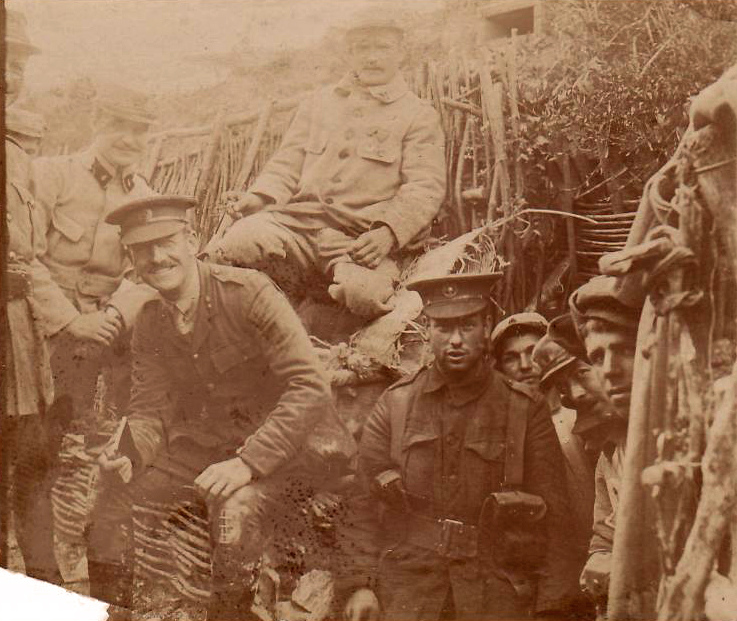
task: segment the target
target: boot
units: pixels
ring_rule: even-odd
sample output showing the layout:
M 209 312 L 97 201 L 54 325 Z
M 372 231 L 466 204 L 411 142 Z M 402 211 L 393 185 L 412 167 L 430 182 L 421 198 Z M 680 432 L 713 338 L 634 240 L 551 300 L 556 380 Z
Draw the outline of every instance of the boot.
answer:
M 207 621 L 255 621 L 260 618 L 254 614 L 251 610 L 254 598 L 254 593 L 246 588 L 238 590 L 228 589 L 219 589 L 213 588 L 207 607 Z
M 131 617 L 132 593 L 132 570 L 120 564 L 104 563 L 88 560 L 88 571 L 90 587 L 90 596 L 99 600 L 104 601 L 112 605 L 108 611 L 109 615 L 109 621 L 130 621 Z

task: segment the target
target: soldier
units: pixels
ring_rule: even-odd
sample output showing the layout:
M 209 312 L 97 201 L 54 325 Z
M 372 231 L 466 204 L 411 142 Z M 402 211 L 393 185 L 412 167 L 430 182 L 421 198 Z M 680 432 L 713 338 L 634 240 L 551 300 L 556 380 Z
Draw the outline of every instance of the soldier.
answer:
M 372 19 L 350 29 L 346 36 L 347 54 L 352 71 L 334 86 L 321 89 L 301 104 L 281 146 L 234 209 L 243 214 L 259 212 L 233 224 L 223 238 L 211 244 L 207 252 L 216 260 L 260 269 L 271 275 L 296 302 L 305 295 L 307 286 L 314 281 L 325 282 L 330 296 L 356 314 L 369 319 L 389 311 L 394 281 L 399 274 L 396 258 L 425 239 L 445 192 L 444 137 L 436 110 L 409 91 L 399 69 L 403 54 L 403 29 L 392 21 Z
M 133 384 L 129 416 L 135 455 L 116 454 L 112 445 L 99 457 L 103 472 L 134 473 L 128 486 L 108 484 L 102 492 L 93 517 L 89 552 L 90 594 L 126 607 L 130 604 L 131 568 L 123 563 L 126 543 L 119 526 L 130 521 L 132 502 L 143 499 L 165 502 L 176 497 L 183 485 L 193 483 L 208 503 L 213 533 L 213 589 L 207 619 L 249 619 L 257 563 L 275 524 L 282 525 L 298 512 L 298 500 L 341 474 L 355 449 L 352 438 L 337 416 L 327 381 L 307 334 L 288 301 L 266 276 L 256 271 L 202 263 L 195 258 L 196 244 L 187 226 L 185 211 L 195 200 L 174 196 L 142 198 L 117 208 L 107 218 L 108 224 L 121 226 L 121 242 L 130 248 L 136 272 L 162 296 L 145 304 L 135 326 L 132 340 Z
M 44 214 L 47 247 L 42 259 L 63 295 L 46 330 L 52 337 L 52 364 L 56 389 L 54 416 L 65 419 L 88 412 L 92 407 L 98 375 L 105 367 L 112 402 L 121 410 L 125 409 L 130 386 L 130 366 L 127 342 L 121 335 L 133 322 L 143 303 L 156 293 L 146 285 L 135 285 L 124 277 L 130 270 L 130 262 L 120 241 L 118 227 L 108 224 L 104 218 L 121 202 L 153 194 L 145 180 L 134 172 L 145 148 L 147 131 L 154 117 L 148 110 L 145 98 L 125 88 L 109 86 L 100 89 L 95 120 L 95 140 L 89 149 L 70 155 L 37 158 L 32 164 L 36 196 Z
M 526 617 L 535 606 L 540 611 L 556 610 L 561 604 L 564 586 L 558 577 L 557 563 L 561 553 L 558 527 L 565 512 L 561 454 L 546 402 L 526 386 L 498 374 L 485 360 L 491 325 L 488 296 L 496 274 L 457 275 L 414 282 L 407 287 L 421 293 L 435 362 L 395 384 L 382 395 L 364 428 L 359 449 L 359 468 L 371 492 L 357 499 L 343 534 L 348 564 L 338 584 L 343 595 L 349 594 L 344 613 L 349 620 L 378 618 L 395 619 L 502 619 Z
M 0 566 L 7 567 L 6 551 L 8 506 L 15 512 L 15 531 L 28 576 L 61 584 L 61 576 L 54 556 L 53 537 L 53 518 L 50 494 L 50 460 L 54 448 L 49 441 L 50 433 L 46 411 L 53 397 L 53 387 L 47 343 L 41 326 L 61 297 L 39 257 L 44 251 L 43 222 L 30 190 L 30 161 L 20 145 L 11 136 L 5 135 L 7 251 L 7 269 L 3 282 L 6 295 L 7 335 L 3 335 L 5 346 L 5 365 L 3 370 L 5 390 L 5 406 L 2 411 L 0 437 L 2 441 L 3 472 L 2 483 L 2 521 Z M 25 18 L 22 13 L 8 9 L 6 13 L 5 53 L 6 108 L 16 100 L 22 88 L 26 62 L 39 51 L 27 37 Z
M 610 422 L 607 435 L 596 467 L 593 535 L 589 547 L 589 557 L 581 576 L 581 587 L 596 600 L 605 600 L 608 588 L 618 496 L 624 464 L 624 453 L 633 377 L 633 370 L 637 331 L 641 307 L 635 306 L 621 294 L 613 277 L 600 276 L 594 278 L 573 293 L 569 303 L 577 330 L 584 343 L 587 356 L 599 378 L 616 417 Z
M 597 447 L 611 419 L 610 406 L 590 366 L 584 361 L 576 357 L 552 338 L 552 334 L 560 333 L 560 323 L 567 323 L 571 327 L 570 316 L 553 319 L 549 327 L 549 332 L 538 341 L 533 351 L 533 358 L 541 370 L 540 388 L 551 404 L 552 418 L 564 456 L 567 490 L 571 511 L 571 518 L 567 536 L 569 554 L 566 558 L 569 562 L 565 573 L 567 582 L 570 586 L 570 598 L 568 612 L 572 616 L 585 616 L 591 613 L 591 602 L 579 592 L 578 578 L 588 557 L 588 550 L 592 532 L 594 497 L 594 467 L 600 451 L 587 452 L 587 443 Z
M 6 111 L 6 132 L 13 141 L 22 147 L 25 152 L 31 157 L 37 156 L 40 152 L 42 139 L 45 132 L 45 123 L 43 117 L 40 115 L 14 105 L 8 107 Z
M 533 359 L 532 352 L 535 345 L 546 332 L 548 324 L 547 320 L 537 313 L 519 313 L 510 316 L 499 323 L 494 329 L 491 335 L 491 349 L 496 363 L 496 367 L 500 372 L 517 381 L 525 383 L 533 387 L 537 387 L 540 377 L 540 370 Z

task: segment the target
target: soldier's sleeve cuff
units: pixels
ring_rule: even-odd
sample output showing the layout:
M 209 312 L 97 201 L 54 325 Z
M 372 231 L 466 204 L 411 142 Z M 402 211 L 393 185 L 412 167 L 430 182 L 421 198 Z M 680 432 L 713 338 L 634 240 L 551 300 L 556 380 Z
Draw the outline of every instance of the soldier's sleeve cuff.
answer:
M 248 189 L 249 192 L 260 195 L 268 199 L 272 202 L 278 204 L 286 204 L 290 199 L 292 194 L 288 189 L 278 187 L 275 183 L 271 183 L 268 178 L 257 179 Z

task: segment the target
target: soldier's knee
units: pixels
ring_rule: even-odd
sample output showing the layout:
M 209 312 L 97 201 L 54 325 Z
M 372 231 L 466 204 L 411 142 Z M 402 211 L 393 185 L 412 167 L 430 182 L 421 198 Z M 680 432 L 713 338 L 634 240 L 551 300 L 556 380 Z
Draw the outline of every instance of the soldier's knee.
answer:
M 273 258 L 286 258 L 285 242 L 281 239 L 271 214 L 265 213 L 257 213 L 236 221 L 228 230 L 223 237 L 210 243 L 207 247 L 205 252 L 216 262 L 247 266 L 251 266 Z

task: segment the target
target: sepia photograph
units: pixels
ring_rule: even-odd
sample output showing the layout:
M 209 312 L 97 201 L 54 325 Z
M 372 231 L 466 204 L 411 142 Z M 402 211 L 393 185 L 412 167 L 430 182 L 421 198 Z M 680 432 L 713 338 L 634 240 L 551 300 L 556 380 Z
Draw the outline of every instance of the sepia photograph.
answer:
M 4 130 L 0 350 L 0 620 L 20 621 L 737 621 L 737 0 L 3 0 Z

